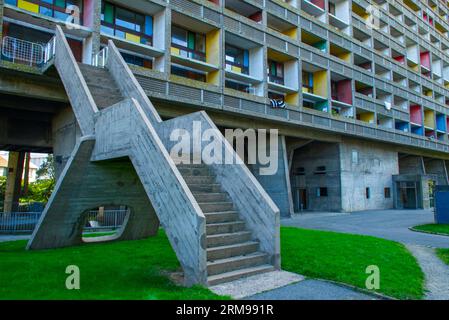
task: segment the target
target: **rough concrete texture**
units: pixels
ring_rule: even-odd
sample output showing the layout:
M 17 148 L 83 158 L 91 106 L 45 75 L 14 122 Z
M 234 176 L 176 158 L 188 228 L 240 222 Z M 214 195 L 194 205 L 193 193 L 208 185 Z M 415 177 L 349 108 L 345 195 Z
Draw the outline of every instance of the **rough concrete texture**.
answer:
M 305 209 L 315 211 L 341 211 L 341 190 L 339 145 L 335 143 L 313 142 L 296 150 L 293 156 L 292 165 L 292 174 L 291 178 L 292 188 L 292 193 L 294 198 L 298 198 L 298 190 L 305 189 L 307 193 L 307 203 Z M 321 188 L 327 188 L 328 196 L 319 196 L 317 191 Z M 322 166 L 326 168 L 326 173 L 317 173 L 317 169 Z M 304 174 L 298 174 L 299 168 L 304 168 Z M 296 206 L 298 210 L 298 204 Z
M 400 155 L 399 158 L 399 174 L 404 175 L 402 174 L 424 175 L 426 174 L 425 169 L 423 158 L 423 157 L 419 156 L 407 155 Z
M 227 283 L 210 287 L 210 290 L 219 295 L 230 296 L 235 299 L 243 299 L 258 294 L 276 289 L 299 282 L 304 280 L 304 277 L 300 276 L 300 275 L 284 271 L 275 271 L 241 279 Z
M 129 160 L 95 163 L 90 161 L 95 140 L 83 138 L 76 147 L 73 154 L 56 186 L 55 191 L 49 201 L 28 245 L 28 249 L 39 250 L 77 245 L 82 243 L 82 232 L 86 222 L 85 215 L 89 210 L 108 205 L 114 206 L 127 205 L 132 211 L 127 218 L 123 228 L 112 240 L 128 240 L 143 239 L 156 234 L 159 227 L 158 219 L 139 179 Z
M 449 266 L 442 262 L 436 254 L 435 249 L 423 246 L 407 245 L 407 248 L 411 251 L 418 261 L 425 275 L 426 283 L 426 300 L 449 300 Z
M 448 185 L 448 178 L 446 165 L 444 160 L 436 159 L 430 159 L 424 158 L 424 162 L 426 173 L 426 174 L 430 175 L 434 175 L 438 178 L 437 179 L 436 181 L 438 185 Z
M 346 212 L 350 212 L 366 210 L 373 210 L 392 209 L 394 206 L 393 191 L 393 176 L 399 174 L 398 153 L 393 149 L 389 149 L 372 142 L 345 139 L 340 145 L 341 173 L 341 189 L 349 192 L 342 192 L 342 210 Z M 389 188 L 390 197 L 385 197 L 385 189 Z M 369 199 L 367 196 L 367 188 L 369 188 Z
M 275 203 L 279 209 L 282 217 L 289 217 L 293 212 L 293 205 L 291 193 L 291 188 L 289 171 L 286 147 L 284 135 L 278 138 L 278 157 L 276 160 L 278 165 L 275 175 L 260 175 L 260 167 L 266 167 L 259 164 L 249 166 L 251 171 L 256 178 Z

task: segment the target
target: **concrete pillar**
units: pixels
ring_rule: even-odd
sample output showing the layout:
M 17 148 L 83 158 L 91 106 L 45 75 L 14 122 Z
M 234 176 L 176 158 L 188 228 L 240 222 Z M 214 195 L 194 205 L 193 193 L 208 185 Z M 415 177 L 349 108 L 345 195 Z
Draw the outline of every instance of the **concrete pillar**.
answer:
M 101 11 L 102 1 L 97 1 L 91 0 L 93 3 L 91 7 L 93 11 L 93 27 L 92 25 L 93 32 L 91 37 L 92 39 L 92 54 L 96 54 L 100 51 L 101 39 L 100 35 L 101 31 Z
M 277 159 L 277 169 L 274 175 L 261 175 L 260 168 L 265 166 L 258 164 L 250 166 L 253 174 L 280 210 L 281 217 L 290 217 L 293 212 L 293 204 L 291 190 L 291 185 L 290 181 L 288 159 L 285 138 L 283 135 L 278 138 Z M 267 150 L 271 150 L 268 147 Z
M 430 175 L 434 175 L 437 176 L 437 181 L 436 181 L 438 185 L 448 185 L 449 182 L 448 179 L 445 161 L 440 159 L 429 159 L 425 158 L 424 161 L 425 166 L 426 174 Z
M 25 161 L 23 179 L 23 188 L 21 194 L 22 196 L 26 196 L 28 194 L 29 182 L 30 164 L 31 159 L 31 155 L 28 151 L 25 155 Z
M 25 153 L 21 152 L 10 152 L 8 162 L 8 173 L 6 187 L 4 205 L 4 212 L 8 213 L 9 212 L 17 211 L 17 205 L 19 201 L 21 190 L 22 175 L 23 171 Z

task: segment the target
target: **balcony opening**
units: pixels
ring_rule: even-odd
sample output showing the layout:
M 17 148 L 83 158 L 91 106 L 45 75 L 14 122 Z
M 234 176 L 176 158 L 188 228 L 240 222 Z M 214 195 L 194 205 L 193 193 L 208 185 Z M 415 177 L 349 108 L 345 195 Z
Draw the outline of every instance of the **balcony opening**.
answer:
M 317 17 L 322 16 L 325 12 L 325 0 L 301 0 L 301 10 L 313 16 Z
M 285 97 L 285 102 L 294 105 L 298 105 L 299 101 L 299 79 L 297 69 L 298 71 L 299 65 L 298 60 L 283 53 L 273 50 L 269 48 L 267 52 L 268 54 L 267 68 L 268 82 L 268 88 L 273 91 L 282 93 Z
M 363 20 L 367 20 L 369 17 L 369 15 L 363 7 L 355 2 L 352 2 L 352 12 L 362 19 Z
M 409 79 L 409 89 L 410 89 L 416 92 L 420 93 L 420 88 L 421 88 L 420 84 L 414 81 Z
M 340 115 L 351 118 L 354 117 L 353 99 L 352 80 L 335 73 L 331 73 L 331 86 L 332 108 L 332 115 Z
M 351 63 L 351 52 L 343 48 L 332 43 L 330 43 L 330 54 L 348 63 Z
M 401 43 L 404 43 L 405 39 L 404 38 L 404 34 L 395 28 L 391 26 L 390 27 L 390 35 L 394 38 Z
M 298 27 L 290 23 L 289 23 L 285 20 L 273 15 L 269 13 L 268 12 L 267 19 L 267 23 L 268 27 L 274 30 L 295 40 L 297 39 L 298 35 Z
M 306 31 L 302 30 L 301 35 L 301 39 L 302 43 L 306 44 L 319 50 L 323 52 L 327 52 L 327 41 L 324 39 Z
M 420 57 L 421 73 L 423 73 L 423 74 L 431 71 L 431 61 L 430 52 L 425 50 L 422 48 L 420 52 Z
M 282 1 L 290 5 L 295 8 L 299 8 L 298 4 L 299 0 L 284 0 Z
M 413 126 L 418 127 L 422 127 L 423 123 L 423 114 L 422 107 L 419 105 L 410 105 L 410 121 Z
M 391 117 L 385 115 L 379 114 L 378 113 L 377 119 L 377 123 L 379 127 L 389 129 L 394 129 L 395 125 L 394 119 Z
M 153 44 L 153 17 L 142 13 L 135 12 L 108 2 L 103 2 L 102 6 L 101 23 L 101 32 L 106 35 L 112 36 L 132 42 L 145 45 L 152 46 Z
M 423 85 L 422 88 L 422 93 L 423 95 L 428 97 L 433 98 L 433 93 L 432 89 L 429 88 Z
M 356 93 L 357 93 L 373 98 L 373 87 L 371 86 L 358 81 L 355 81 L 355 89 Z
M 329 24 L 334 27 L 346 33 L 349 33 L 348 27 L 350 22 L 350 15 L 351 11 L 350 6 L 350 1 L 346 0 L 329 0 L 328 5 Z
M 353 27 L 353 33 L 352 37 L 354 38 L 365 45 L 369 47 L 372 47 L 372 37 L 368 34 L 355 27 Z
M 393 59 L 400 63 L 400 64 L 405 65 L 406 59 L 404 54 L 397 51 L 393 49 L 391 51 L 391 55 Z
M 420 6 L 416 3 L 418 2 L 414 0 L 404 0 L 403 3 L 407 6 L 413 11 L 418 11 L 420 10 Z
M 393 81 L 398 84 L 405 87 L 407 86 L 407 78 L 401 74 L 398 73 L 393 71 L 392 73 L 393 75 Z
M 373 46 L 376 51 L 384 55 L 389 56 L 389 49 L 388 45 L 383 42 L 380 41 L 375 38 L 373 40 Z
M 82 20 L 89 20 L 84 15 L 83 7 L 84 1 L 80 0 L 33 0 L 29 1 L 21 0 L 6 0 L 5 3 L 16 7 L 23 10 L 36 14 L 38 14 L 56 19 L 60 21 L 68 21 L 68 18 L 73 14 L 73 10 L 68 9 L 69 6 L 74 6 L 78 7 L 79 11 L 80 25 L 84 25 Z
M 261 9 L 255 6 L 251 5 L 250 4 L 240 0 L 225 0 L 225 8 L 258 23 L 262 23 L 262 17 L 263 19 L 262 11 Z
M 445 139 L 445 136 L 447 132 L 448 127 L 447 126 L 446 115 L 441 113 L 437 113 L 436 116 L 436 125 L 437 139 L 441 141 Z
M 406 37 L 406 49 L 407 57 L 406 55 L 407 60 L 407 64 L 412 70 L 417 71 L 418 71 L 419 57 L 420 54 L 419 49 L 417 43 L 410 39 L 410 38 Z
M 376 63 L 375 64 L 375 74 L 380 77 L 387 80 L 391 80 L 391 70 L 388 68 L 386 68 Z
M 375 113 L 373 112 L 357 108 L 356 111 L 356 119 L 363 122 L 370 124 L 376 124 Z
M 395 129 L 406 133 L 410 132 L 410 124 L 408 122 L 401 120 L 396 119 L 395 122 Z
M 329 112 L 328 105 L 328 79 L 327 70 L 326 70 L 314 65 L 306 63 L 303 63 L 302 70 L 302 83 L 303 105 L 308 108 L 325 112 Z
M 394 105 L 401 109 L 404 112 L 409 113 L 409 108 L 408 101 L 400 96 L 394 95 L 393 100 Z
M 196 20 L 190 17 L 176 13 L 172 17 L 173 21 L 171 33 L 171 58 L 173 66 L 174 74 L 180 76 L 188 76 L 188 78 L 206 82 L 211 84 L 218 85 L 220 81 L 219 73 L 220 45 L 220 31 L 212 26 Z M 188 24 L 189 28 L 184 27 Z
M 370 72 L 372 71 L 372 61 L 363 56 L 359 55 L 354 53 L 354 64 L 359 67 Z
M 251 88 L 253 94 L 263 96 L 264 92 L 262 82 L 263 82 L 265 70 L 264 69 L 263 49 L 258 44 L 226 32 L 225 39 L 225 62 L 226 80 L 230 83 L 236 83 Z M 232 87 L 228 86 L 229 89 L 235 89 Z
M 391 111 L 393 103 L 393 96 L 390 92 L 379 89 L 376 89 L 376 99 L 380 101 L 379 102 L 383 104 L 386 110 Z
M 434 110 L 425 108 L 424 111 L 424 126 L 426 130 L 426 132 L 429 131 L 434 132 L 436 129 L 436 117 L 435 112 Z

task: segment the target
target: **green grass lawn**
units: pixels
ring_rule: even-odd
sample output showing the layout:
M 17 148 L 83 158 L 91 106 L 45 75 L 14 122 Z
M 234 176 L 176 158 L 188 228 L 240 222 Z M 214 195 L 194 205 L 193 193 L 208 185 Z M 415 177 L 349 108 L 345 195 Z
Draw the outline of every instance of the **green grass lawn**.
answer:
M 395 242 L 372 237 L 328 232 L 305 230 L 293 228 L 282 228 L 281 232 L 282 246 L 282 269 L 310 277 L 331 280 L 348 284 L 362 288 L 366 288 L 365 283 L 368 276 L 365 272 L 367 267 L 371 265 L 377 265 L 380 269 L 380 288 L 377 292 L 400 299 L 419 299 L 423 297 L 424 276 L 414 257 L 409 253 L 403 245 Z
M 166 273 L 179 270 L 179 264 L 163 231 L 158 236 L 147 240 L 86 245 L 62 249 L 30 252 L 25 251 L 26 241 L 0 243 L 0 299 L 216 299 L 220 298 L 204 287 L 185 288 L 177 286 L 169 280 Z M 376 265 L 380 267 L 381 275 L 381 288 L 379 292 L 398 298 L 421 298 L 423 294 L 423 275 L 415 260 L 401 244 L 371 237 L 341 234 L 292 228 L 282 228 L 281 234 L 282 246 L 282 263 L 283 269 L 310 277 L 332 280 L 364 288 L 368 276 L 365 272 L 367 266 Z M 81 291 L 70 291 L 65 288 L 66 270 L 67 265 L 79 265 L 81 276 Z
M 418 231 L 430 233 L 436 233 L 440 234 L 447 235 L 449 236 L 449 224 L 428 224 L 426 225 L 422 225 L 412 228 Z
M 26 241 L 20 241 L 5 243 L 0 243 L 0 299 L 138 299 L 215 299 L 220 298 L 205 288 L 199 287 L 187 288 L 179 287 L 172 283 L 166 275 L 167 272 L 180 270 L 179 264 L 173 251 L 164 233 L 160 232 L 158 236 L 147 240 L 98 244 L 92 244 L 76 247 L 36 252 L 25 252 Z M 66 277 L 65 270 L 68 265 L 75 265 L 80 268 L 81 282 L 81 290 L 70 291 L 65 288 Z
M 449 249 L 437 249 L 437 254 L 443 262 L 449 265 Z

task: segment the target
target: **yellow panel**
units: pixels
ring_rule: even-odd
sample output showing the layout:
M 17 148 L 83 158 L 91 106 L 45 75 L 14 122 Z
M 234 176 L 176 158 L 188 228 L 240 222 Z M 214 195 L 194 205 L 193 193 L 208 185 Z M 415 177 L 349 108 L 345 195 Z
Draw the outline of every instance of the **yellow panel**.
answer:
M 305 87 L 303 87 L 302 90 L 303 93 L 310 93 L 311 90 L 309 88 Z
M 288 104 L 296 106 L 299 104 L 299 93 L 294 93 L 290 94 L 287 94 L 285 98 L 285 102 Z
M 236 66 L 232 66 L 232 69 L 231 69 L 233 72 L 242 73 L 242 68 Z
M 351 62 L 351 53 L 347 52 L 349 53 L 342 53 L 338 55 L 339 58 L 346 62 Z
M 180 49 L 173 47 L 171 47 L 171 54 L 176 55 L 180 55 Z
M 213 71 L 208 73 L 207 76 L 207 83 L 211 84 L 216 85 L 218 86 L 220 83 L 220 73 L 217 69 L 217 71 Z
M 360 114 L 360 120 L 368 123 L 374 123 L 374 113 L 364 113 Z
M 296 28 L 292 28 L 287 30 L 283 32 L 283 34 L 288 36 L 293 39 L 297 39 L 298 33 L 298 28 L 294 27 Z
M 126 33 L 126 37 L 125 35 L 126 40 L 137 43 L 140 43 L 140 37 L 129 33 Z
M 217 66 L 219 65 L 220 53 L 220 30 L 213 30 L 206 34 L 206 62 Z
M 328 97 L 328 90 L 327 71 L 325 70 L 321 71 L 319 71 L 314 73 L 314 93 L 317 95 L 324 97 Z
M 39 13 L 39 5 L 23 0 L 18 0 L 17 7 L 31 12 L 38 13 Z
M 435 128 L 435 116 L 433 111 L 431 110 L 425 110 L 424 113 L 424 125 L 427 127 L 431 128 Z

